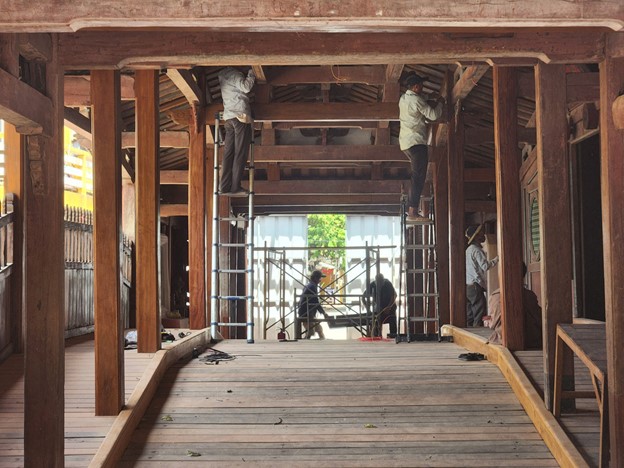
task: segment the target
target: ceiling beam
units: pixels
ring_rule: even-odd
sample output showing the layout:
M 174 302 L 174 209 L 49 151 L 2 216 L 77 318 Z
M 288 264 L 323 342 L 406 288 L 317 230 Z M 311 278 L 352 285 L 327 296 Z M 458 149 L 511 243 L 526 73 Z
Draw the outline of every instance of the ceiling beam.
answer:
M 566 27 L 579 29 L 588 27 L 621 30 L 624 26 L 624 15 L 617 0 L 590 0 L 562 1 L 524 0 L 520 2 L 500 2 L 490 8 L 476 7 L 474 3 L 454 0 L 438 0 L 435 4 L 416 2 L 337 2 L 329 0 L 306 2 L 295 0 L 281 0 L 277 6 L 273 0 L 257 0 L 253 2 L 236 0 L 207 5 L 202 2 L 170 2 L 166 0 L 151 0 L 149 9 L 139 8 L 135 5 L 131 8 L 114 8 L 119 4 L 110 0 L 85 0 L 78 2 L 59 2 L 55 0 L 38 0 L 37 8 L 10 8 L 11 0 L 2 0 L 1 6 L 0 29 L 10 32 L 35 31 L 46 31 L 71 33 L 84 28 L 168 28 L 223 29 L 236 30 L 238 34 L 248 30 L 266 32 L 293 31 L 349 32 L 354 31 L 410 31 L 426 28 L 468 28 L 479 32 L 486 28 L 513 28 Z
M 394 63 L 386 65 L 385 76 L 386 82 L 390 83 L 397 82 L 400 78 L 402 74 L 404 68 L 404 64 L 400 63 Z
M 473 145 L 489 143 L 494 143 L 494 131 L 493 127 L 465 127 L 465 144 L 469 145 Z M 517 139 L 519 143 L 536 144 L 536 133 L 534 128 L 529 128 L 518 126 L 517 131 Z
M 49 98 L 40 93 L 30 86 L 2 69 L 0 69 L 0 118 L 14 125 L 19 134 L 42 134 L 49 136 L 54 134 L 52 119 L 53 113 L 52 103 Z
M 297 121 L 291 122 L 277 122 L 271 127 L 278 130 L 288 130 L 302 128 L 345 128 L 368 129 L 373 129 L 378 127 L 378 121 L 334 121 L 330 122 L 324 121 L 307 122 Z
M 343 65 L 386 65 L 390 63 L 413 63 L 416 57 L 419 63 L 455 63 L 459 61 L 484 61 L 492 58 L 518 56 L 554 63 L 598 62 L 604 55 L 604 32 L 590 30 L 577 30 L 521 31 L 502 33 L 428 32 L 392 33 L 327 33 L 323 34 L 292 32 L 268 34 L 260 32 L 196 31 L 160 31 L 156 34 L 150 31 L 84 31 L 60 36 L 62 65 L 67 69 L 127 68 L 146 68 L 239 65 L 261 62 L 264 66 L 275 65 L 329 65 L 339 63 Z
M 277 103 L 263 104 L 255 103 L 254 108 L 254 121 L 259 122 L 271 121 L 310 122 L 321 121 L 325 122 L 332 121 L 354 121 L 389 120 L 394 121 L 398 120 L 399 114 L 398 106 L 396 102 L 385 103 L 381 102 L 361 103 L 326 103 L 314 102 L 312 103 Z M 206 108 L 207 118 L 212 119 L 215 114 L 223 110 L 223 105 L 219 103 L 210 105 Z
M 454 106 L 459 100 L 464 100 L 478 84 L 479 81 L 489 69 L 489 65 L 483 64 L 471 65 L 465 68 L 457 82 L 454 85 L 452 93 Z
M 295 84 L 319 83 L 324 84 L 349 83 L 362 83 L 372 85 L 379 85 L 384 84 L 386 80 L 384 67 L 380 65 L 360 66 L 339 66 L 330 65 L 326 66 L 278 67 L 270 69 L 268 73 L 268 81 L 270 85 L 277 86 Z
M 599 72 L 582 72 L 580 73 L 570 73 L 566 74 L 566 98 L 568 103 L 579 102 L 594 102 L 599 100 Z M 535 77 L 533 73 L 520 73 L 518 79 L 518 92 L 519 96 L 533 100 L 535 100 Z
M 64 76 L 64 105 L 67 107 L 87 107 L 91 106 L 90 76 L 86 75 L 76 76 Z M 135 100 L 134 85 L 134 77 L 122 74 L 121 79 L 121 100 Z
M 252 65 L 251 67 L 256 77 L 256 83 L 259 84 L 266 84 L 267 82 L 266 74 L 262 65 Z
M 181 69 L 169 68 L 166 73 L 169 78 L 185 97 L 191 106 L 196 105 L 203 101 L 202 97 L 202 93 L 191 71 L 186 69 Z

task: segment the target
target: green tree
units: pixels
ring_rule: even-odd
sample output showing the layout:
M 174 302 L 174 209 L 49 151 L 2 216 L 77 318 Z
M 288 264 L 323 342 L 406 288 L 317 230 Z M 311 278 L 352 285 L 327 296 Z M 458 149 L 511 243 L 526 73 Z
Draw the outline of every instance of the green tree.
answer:
M 308 246 L 312 248 L 310 252 L 310 260 L 314 262 L 321 261 L 325 261 L 343 269 L 346 261 L 344 249 L 327 249 L 327 247 L 345 247 L 346 237 L 346 216 L 334 214 L 312 214 L 308 216 Z

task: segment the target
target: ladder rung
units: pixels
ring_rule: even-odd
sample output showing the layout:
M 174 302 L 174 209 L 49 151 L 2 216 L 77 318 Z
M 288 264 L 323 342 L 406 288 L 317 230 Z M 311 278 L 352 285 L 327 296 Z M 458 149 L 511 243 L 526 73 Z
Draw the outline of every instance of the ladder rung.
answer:
M 420 273 L 433 273 L 437 271 L 435 268 L 423 268 L 419 269 L 408 269 L 405 271 L 409 274 Z
M 435 317 L 431 318 L 427 317 L 410 317 L 410 321 L 415 322 L 434 322 L 439 320 L 439 319 Z
M 407 220 L 406 218 L 405 222 L 407 226 L 422 225 L 433 225 L 434 223 L 432 219 L 428 219 L 425 221 L 421 221 Z
M 411 293 L 407 294 L 407 297 L 437 297 L 440 295 L 437 293 Z
M 221 218 L 216 218 L 217 220 L 222 221 L 234 221 L 239 222 L 241 221 L 246 222 L 250 221 L 248 217 L 219 217 Z
M 433 244 L 412 244 L 404 246 L 406 247 L 404 248 L 414 250 L 418 249 L 426 249 L 433 248 L 437 245 Z
M 246 247 L 254 245 L 250 243 L 216 243 L 218 244 L 213 244 L 220 247 Z
M 253 296 L 212 296 L 212 298 L 220 299 L 225 300 L 244 300 L 253 299 Z
M 254 270 L 250 269 L 216 269 L 218 270 L 213 270 L 213 272 L 222 273 L 250 273 Z
M 241 326 L 246 326 L 249 324 L 245 323 L 241 323 L 223 322 L 219 322 L 215 325 L 220 326 L 230 327 Z

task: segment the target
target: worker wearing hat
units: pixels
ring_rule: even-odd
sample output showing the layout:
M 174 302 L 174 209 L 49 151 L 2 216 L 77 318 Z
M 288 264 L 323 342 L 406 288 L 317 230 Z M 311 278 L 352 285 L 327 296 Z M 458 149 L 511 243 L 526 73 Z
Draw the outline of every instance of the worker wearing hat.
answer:
M 433 107 L 428 103 L 427 98 L 423 93 L 423 83 L 429 79 L 412 72 L 405 78 L 404 83 L 407 89 L 399 101 L 399 108 L 400 128 L 399 139 L 400 149 L 407 155 L 411 165 L 411 183 L 409 191 L 407 221 L 423 221 L 428 220 L 420 215 L 418 211 L 420 200 L 426 177 L 428 161 L 428 152 L 427 141 L 428 137 L 427 123 L 438 119 L 442 114 L 442 97 L 437 97 Z
M 486 272 L 491 268 L 498 264 L 498 256 L 493 259 L 488 261 L 487 256 L 481 245 L 486 239 L 483 230 L 483 225 L 469 226 L 466 230 L 465 235 L 467 239 L 468 246 L 466 250 L 466 288 L 467 310 L 467 326 L 472 327 L 478 327 L 483 325 L 482 319 L 487 310 L 487 303 L 485 295 L 487 287 L 487 279 Z
M 318 286 L 322 278 L 326 276 L 319 270 L 315 270 L 311 273 L 309 282 L 305 287 L 300 298 L 298 305 L 298 316 L 301 322 L 304 326 L 304 332 L 306 335 L 306 339 L 310 339 L 315 333 L 319 335 L 319 339 L 325 339 L 323 329 L 319 320 L 315 319 L 318 311 L 327 318 L 327 315 L 320 303 L 318 293 Z

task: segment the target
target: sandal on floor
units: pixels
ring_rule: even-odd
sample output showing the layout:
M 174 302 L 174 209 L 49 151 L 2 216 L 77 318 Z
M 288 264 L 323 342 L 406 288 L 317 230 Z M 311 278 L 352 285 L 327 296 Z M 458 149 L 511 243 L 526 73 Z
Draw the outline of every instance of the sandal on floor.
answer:
M 458 356 L 458 359 L 466 361 L 480 361 L 485 359 L 485 355 L 478 353 L 463 353 Z

